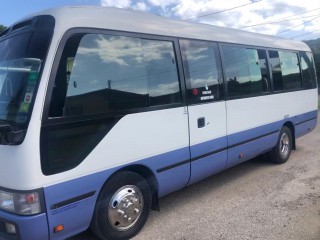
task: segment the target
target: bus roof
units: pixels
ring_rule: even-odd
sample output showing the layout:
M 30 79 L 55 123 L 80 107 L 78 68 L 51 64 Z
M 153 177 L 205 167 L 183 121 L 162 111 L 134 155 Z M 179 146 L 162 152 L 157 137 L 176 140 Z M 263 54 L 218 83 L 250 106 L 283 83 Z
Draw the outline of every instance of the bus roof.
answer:
M 56 20 L 56 31 L 60 31 L 64 32 L 68 29 L 77 27 L 92 28 L 115 30 L 140 33 L 153 34 L 164 36 L 170 36 L 184 38 L 215 41 L 219 42 L 240 44 L 265 47 L 306 51 L 310 51 L 309 47 L 303 42 L 267 35 L 249 32 L 240 30 L 184 21 L 175 20 L 144 12 L 118 8 L 86 6 L 66 7 L 50 9 L 28 16 L 29 18 L 38 15 L 52 15 Z

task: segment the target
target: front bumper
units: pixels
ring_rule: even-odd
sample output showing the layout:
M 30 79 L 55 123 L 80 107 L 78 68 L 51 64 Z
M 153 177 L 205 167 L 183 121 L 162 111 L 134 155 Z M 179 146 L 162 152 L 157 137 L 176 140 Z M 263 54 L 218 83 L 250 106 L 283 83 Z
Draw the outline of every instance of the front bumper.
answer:
M 0 240 L 42 240 L 49 239 L 48 227 L 47 218 L 45 213 L 40 214 L 31 216 L 23 216 L 17 215 L 0 210 Z M 8 234 L 5 227 L 5 223 L 13 224 L 16 228 L 16 234 Z

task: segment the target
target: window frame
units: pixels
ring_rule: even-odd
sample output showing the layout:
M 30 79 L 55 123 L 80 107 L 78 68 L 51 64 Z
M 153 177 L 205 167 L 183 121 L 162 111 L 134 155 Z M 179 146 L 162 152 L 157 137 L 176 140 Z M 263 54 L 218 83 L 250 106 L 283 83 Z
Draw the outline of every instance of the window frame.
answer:
M 45 99 L 42 121 L 42 125 L 53 125 L 63 123 L 75 122 L 91 120 L 95 120 L 112 117 L 118 118 L 130 114 L 144 112 L 167 109 L 179 107 L 183 107 L 191 105 L 206 104 L 230 100 L 231 100 L 263 96 L 267 96 L 273 94 L 278 94 L 306 90 L 308 89 L 303 88 L 303 76 L 302 72 L 300 51 L 288 49 L 278 49 L 251 45 L 213 41 L 209 40 L 179 37 L 174 37 L 143 33 L 138 33 L 115 30 L 78 27 L 67 30 L 62 37 L 58 45 L 57 51 L 54 59 L 49 78 L 49 82 Z M 63 54 L 64 48 L 69 38 L 76 34 L 107 34 L 117 36 L 131 37 L 149 40 L 169 41 L 173 43 L 173 48 L 175 56 L 179 84 L 181 96 L 181 102 L 169 104 L 132 109 L 115 111 L 114 112 L 75 116 L 61 117 L 49 118 L 49 111 L 54 84 L 61 58 Z M 182 51 L 180 40 L 197 41 L 217 44 L 219 59 L 219 64 L 221 68 L 223 85 L 223 91 L 224 97 L 216 101 L 208 101 L 196 103 L 188 103 L 187 98 L 187 90 L 190 85 L 189 80 L 186 76 L 184 65 L 185 60 Z M 248 48 L 265 51 L 266 55 L 267 69 L 269 80 L 269 91 L 255 94 L 251 94 L 236 96 L 229 96 L 228 88 L 226 80 L 224 58 L 222 52 L 222 46 L 227 46 L 243 48 Z M 301 87 L 293 89 L 275 91 L 269 54 L 269 51 L 287 51 L 297 54 L 298 58 L 298 63 L 301 85 Z
M 298 64 L 300 80 L 300 87 L 296 88 L 290 89 L 274 90 L 274 84 L 272 70 L 271 65 L 269 60 L 269 69 L 272 86 L 272 94 L 283 93 L 291 92 L 300 91 L 304 90 L 303 85 L 303 78 L 301 64 L 301 59 L 300 52 L 296 50 L 284 49 L 266 49 L 267 51 L 267 58 L 270 59 L 269 55 L 269 51 L 277 51 L 279 56 L 279 60 L 281 64 L 281 61 L 279 52 L 288 52 L 296 54 L 298 59 Z M 281 75 L 282 73 L 282 67 L 281 69 Z
M 203 40 L 199 39 L 179 38 L 179 41 L 180 52 L 182 59 L 184 76 L 185 86 L 185 95 L 188 106 L 203 104 L 218 103 L 216 102 L 226 101 L 226 92 L 224 76 L 224 70 L 222 65 L 221 50 L 220 52 L 219 42 L 213 41 Z M 189 73 L 189 68 L 187 62 L 187 57 L 183 49 L 182 43 L 180 41 L 187 41 L 205 43 L 210 44 L 214 44 L 216 48 L 217 52 L 214 53 L 218 55 L 219 56 L 215 59 L 217 64 L 219 68 L 220 67 L 222 82 L 221 84 L 223 97 L 218 100 L 207 100 L 202 102 L 200 101 L 196 102 L 191 100 L 190 102 L 188 99 L 188 92 L 191 88 L 191 81 Z
M 270 95 L 274 93 L 273 90 L 273 82 L 271 73 L 269 57 L 268 50 L 272 50 L 271 49 L 258 46 L 240 44 L 232 43 L 219 43 L 218 41 L 218 44 L 220 55 L 221 60 L 223 77 L 225 92 L 225 96 L 226 100 L 231 100 L 247 98 Z M 227 46 L 243 48 L 248 48 L 252 49 L 265 51 L 266 55 L 267 70 L 269 79 L 269 84 L 270 84 L 268 92 L 265 92 L 253 94 L 240 95 L 236 96 L 231 96 L 229 95 L 228 84 L 226 77 L 226 67 L 224 63 L 224 56 L 222 50 L 222 46 Z
M 298 52 L 299 60 L 300 70 L 302 81 L 302 90 L 307 90 L 319 88 L 318 87 L 317 75 L 315 63 L 314 56 L 312 52 L 313 51 L 300 51 Z M 302 64 L 302 53 L 309 54 L 311 54 L 312 60 L 312 65 L 314 72 L 315 82 L 315 86 L 308 88 L 304 86 L 305 81 L 305 77 L 303 73 Z
M 45 99 L 42 121 L 42 125 L 51 125 L 63 123 L 85 121 L 90 120 L 124 116 L 129 114 L 174 108 L 186 106 L 186 89 L 181 57 L 179 42 L 178 38 L 154 35 L 150 34 L 126 32 L 122 31 L 100 29 L 78 28 L 73 28 L 66 31 L 62 37 L 55 55 L 49 78 L 49 82 Z M 70 116 L 50 117 L 49 114 L 53 89 L 55 84 L 56 77 L 65 46 L 70 37 L 77 34 L 98 34 L 120 36 L 138 38 L 148 40 L 168 41 L 173 43 L 173 51 L 174 51 L 181 98 L 181 102 L 177 103 L 167 104 L 133 109 L 121 110 L 111 112 L 90 114 L 77 116 Z

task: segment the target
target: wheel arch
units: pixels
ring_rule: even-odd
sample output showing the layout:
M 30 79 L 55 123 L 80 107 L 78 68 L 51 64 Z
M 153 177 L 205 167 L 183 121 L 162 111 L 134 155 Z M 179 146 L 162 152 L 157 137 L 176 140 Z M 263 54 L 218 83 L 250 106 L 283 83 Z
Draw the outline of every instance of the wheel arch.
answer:
M 291 132 L 292 136 L 292 149 L 295 150 L 296 148 L 296 143 L 295 132 L 295 128 L 294 124 L 290 121 L 288 121 L 284 123 L 283 126 L 285 126 L 289 128 Z
M 159 211 L 160 209 L 159 205 L 158 190 L 158 183 L 155 176 L 151 170 L 147 167 L 143 165 L 136 164 L 134 165 L 130 165 L 119 169 L 110 175 L 105 181 L 103 185 L 103 186 L 113 177 L 121 172 L 126 171 L 134 172 L 142 176 L 147 182 L 150 188 L 151 193 L 152 197 L 151 208 L 153 210 Z
M 119 170 L 120 171 L 130 171 L 135 172 L 145 178 L 149 185 L 151 191 L 152 197 L 151 209 L 154 210 L 159 211 L 160 209 L 159 205 L 158 190 L 158 183 L 155 176 L 151 170 L 147 167 L 143 165 L 129 165 L 131 166 L 127 166 Z
M 108 177 L 107 177 L 99 191 L 90 225 L 90 227 L 95 235 L 102 239 L 130 239 L 134 236 L 137 235 L 144 225 L 148 217 L 152 201 L 152 192 L 148 180 L 137 172 L 133 171 L 128 168 L 122 168 L 114 172 Z M 135 186 L 130 186 L 131 184 L 136 185 L 140 193 L 144 193 L 140 196 L 148 201 L 140 206 L 144 210 L 134 225 L 123 226 L 129 229 L 120 230 L 113 228 L 119 224 L 118 217 L 112 220 L 114 222 L 105 221 L 106 218 L 110 220 L 109 210 L 109 206 L 113 198 L 123 187 L 130 188 Z M 127 206 L 119 204 L 118 199 L 113 202 L 122 207 L 127 208 L 130 206 L 134 206 L 133 202 Z M 120 202 L 125 200 L 125 194 L 119 195 Z M 132 209 L 127 213 L 132 214 Z

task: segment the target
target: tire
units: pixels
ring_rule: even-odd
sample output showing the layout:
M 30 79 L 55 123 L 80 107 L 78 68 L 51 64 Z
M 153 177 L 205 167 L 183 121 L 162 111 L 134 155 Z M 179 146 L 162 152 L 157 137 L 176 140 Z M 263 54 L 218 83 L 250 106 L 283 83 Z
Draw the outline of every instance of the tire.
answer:
M 269 160 L 270 160 L 276 163 L 281 164 L 285 163 L 289 159 L 292 149 L 292 135 L 291 131 L 288 127 L 284 126 L 283 126 L 280 132 L 278 140 L 276 146 L 269 152 L 268 156 Z
M 151 206 L 151 192 L 147 181 L 140 175 L 134 172 L 124 171 L 117 174 L 107 181 L 103 187 L 98 198 L 95 208 L 91 224 L 92 231 L 100 238 L 106 240 L 120 240 L 129 239 L 136 235 L 143 227 L 148 217 Z

